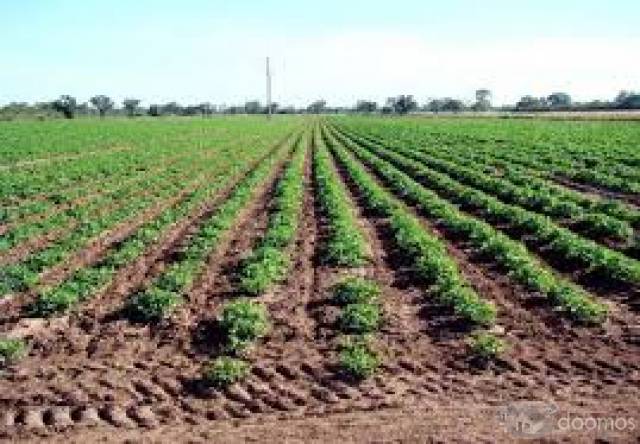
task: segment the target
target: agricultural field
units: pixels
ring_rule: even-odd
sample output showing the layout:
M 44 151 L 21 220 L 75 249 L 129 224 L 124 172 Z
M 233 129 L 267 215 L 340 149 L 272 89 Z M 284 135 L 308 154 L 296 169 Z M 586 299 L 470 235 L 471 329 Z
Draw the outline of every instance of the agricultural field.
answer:
M 212 118 L 120 119 L 0 123 L 0 439 L 46 441 L 129 439 L 241 441 L 248 440 L 447 441 L 491 442 L 513 438 L 503 409 L 515 401 L 544 401 L 570 416 L 625 418 L 603 436 L 625 443 L 640 436 L 640 127 L 636 122 L 515 120 L 492 118 L 356 117 L 278 116 L 272 118 L 239 116 Z M 594 438 L 594 430 L 557 430 L 557 439 Z

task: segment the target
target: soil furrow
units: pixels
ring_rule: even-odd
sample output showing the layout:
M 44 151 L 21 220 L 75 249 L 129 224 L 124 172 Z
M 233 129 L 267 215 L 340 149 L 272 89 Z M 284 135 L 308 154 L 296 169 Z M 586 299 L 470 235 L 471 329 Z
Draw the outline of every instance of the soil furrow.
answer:
M 637 208 L 640 207 L 640 196 L 627 193 L 613 191 L 596 186 L 583 183 L 576 182 L 565 177 L 555 176 L 550 178 L 550 180 L 554 181 L 561 185 L 574 190 L 593 196 L 608 199 L 620 200 L 632 205 Z
M 542 376 L 547 372 L 558 372 L 551 366 L 571 355 L 573 360 L 584 363 L 583 369 L 593 378 L 602 382 L 616 375 L 617 387 L 621 389 L 637 380 L 637 367 L 639 363 L 636 346 L 626 344 L 620 326 L 629 324 L 629 319 L 618 319 L 602 329 L 593 330 L 576 328 L 554 314 L 539 296 L 529 294 L 500 272 L 495 263 L 487 262 L 487 258 L 481 258 L 460 240 L 442 231 L 442 227 L 433 226 L 413 208 L 413 213 L 422 220 L 426 229 L 446 240 L 449 254 L 454 257 L 463 275 L 479 293 L 494 301 L 499 308 L 498 329 L 505 330 L 513 348 L 495 370 L 502 374 L 517 374 L 520 370 L 518 362 L 543 361 L 536 367 Z M 427 336 L 437 339 L 436 343 L 440 347 L 440 354 L 446 361 L 445 369 L 473 374 L 477 372 L 465 356 L 464 342 L 452 340 L 458 335 L 455 327 L 436 304 L 432 304 L 423 296 L 424 308 L 421 315 L 426 317 L 427 326 L 424 332 Z M 591 361 L 594 345 L 598 348 L 596 355 L 605 361 L 615 362 L 616 371 L 601 373 Z M 372 218 L 382 239 L 390 239 L 383 220 Z M 359 192 L 339 165 L 338 170 L 357 200 Z M 594 383 L 594 379 L 575 380 L 574 388 L 588 387 Z M 402 272 L 401 252 L 397 252 L 393 270 Z M 412 349 L 417 349 L 422 338 L 416 337 L 411 345 Z M 508 397 L 511 386 L 493 388 L 502 390 Z M 378 184 L 382 185 L 377 176 L 364 166 Z M 560 373 L 568 376 L 572 371 L 563 368 Z M 393 245 L 384 246 L 393 256 Z M 411 283 L 410 269 L 405 278 Z M 438 363 L 431 361 L 430 366 L 441 367 Z

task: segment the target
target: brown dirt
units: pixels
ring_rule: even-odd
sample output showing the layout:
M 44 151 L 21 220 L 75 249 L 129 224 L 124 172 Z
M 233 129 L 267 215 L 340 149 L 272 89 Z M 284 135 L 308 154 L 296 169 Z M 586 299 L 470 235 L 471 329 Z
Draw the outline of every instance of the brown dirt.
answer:
M 83 205 L 96 198 L 104 194 L 115 184 L 118 188 L 143 179 L 152 175 L 156 174 L 166 167 L 166 163 L 162 165 L 147 169 L 142 175 L 136 170 L 131 171 L 124 177 L 104 179 L 95 183 L 76 185 L 69 189 L 79 189 L 83 191 L 82 195 L 68 202 L 53 205 L 50 210 L 43 213 L 34 213 L 8 223 L 0 224 L 0 236 L 21 224 L 33 222 L 45 219 L 76 206 Z M 35 200 L 46 200 L 46 194 L 40 197 L 24 199 L 27 203 Z M 178 154 L 175 158 L 179 158 Z
M 314 204 L 314 188 L 307 159 L 302 221 L 293 255 L 295 262 L 286 281 L 258 299 L 267 304 L 274 328 L 248 355 L 254 367 L 248 379 L 225 390 L 206 389 L 197 378 L 200 366 L 216 348 L 214 320 L 222 302 L 237 295 L 233 271 L 265 229 L 271 201 L 268 187 L 258 194 L 220 248 L 211 257 L 203 278 L 197 282 L 185 306 L 167 322 L 151 328 L 96 317 L 97 326 L 83 320 L 101 312 L 98 302 L 88 305 L 81 316 L 59 320 L 35 346 L 23 362 L 7 370 L 0 384 L 0 438 L 13 441 L 82 442 L 515 442 L 498 419 L 499 409 L 511 402 L 521 400 L 551 400 L 563 411 L 579 417 L 603 416 L 632 417 L 640 424 L 637 399 L 640 394 L 640 359 L 636 345 L 626 340 L 621 327 L 628 319 L 594 330 L 569 325 L 538 298 L 513 284 L 498 268 L 459 239 L 451 238 L 442 228 L 423 219 L 426 228 L 444 239 L 463 273 L 481 295 L 494 301 L 500 309 L 499 324 L 512 345 L 505 358 L 483 369 L 466 357 L 466 332 L 447 309 L 438 306 L 416 279 L 389 237 L 386 220 L 372 216 L 361 208 L 357 191 L 353 195 L 361 226 L 371 245 L 371 263 L 351 271 L 321 265 L 317 254 L 326 234 L 326 223 Z M 329 303 L 328 287 L 345 272 L 373 276 L 382 285 L 385 322 L 375 339 L 384 357 L 384 365 L 372 379 L 359 384 L 342 379 L 335 369 L 335 308 Z M 544 442 L 630 442 L 639 438 L 638 428 L 607 435 L 576 431 L 551 436 Z M 164 260 L 180 243 L 170 245 L 153 263 Z M 121 275 L 117 285 L 125 285 L 126 275 Z M 109 302 L 109 293 L 99 298 Z
M 76 225 L 76 221 L 72 221 L 71 223 L 59 228 L 43 234 L 39 236 L 35 236 L 17 245 L 8 251 L 0 253 L 0 265 L 15 263 L 25 259 L 28 255 L 46 248 L 56 240 L 72 231 Z M 90 195 L 84 195 L 68 205 L 57 206 L 49 212 L 43 215 L 33 215 L 34 219 L 49 217 L 66 208 L 76 205 L 81 205 L 103 194 L 104 190 Z M 166 165 L 146 171 L 144 175 L 139 175 L 129 179 L 123 179 L 118 186 L 119 188 L 123 185 L 143 180 L 153 175 L 162 170 Z M 99 210 L 105 213 L 114 210 L 124 204 L 117 200 Z M 0 226 L 0 236 L 3 230 L 9 230 L 13 224 Z M 205 173 L 198 174 L 199 180 L 205 180 Z M 183 180 L 187 178 L 188 174 L 174 180 Z M 190 190 L 186 188 L 179 194 L 183 195 Z M 191 187 L 197 186 L 197 180 L 193 180 Z M 23 223 L 31 218 L 27 218 L 15 223 Z M 207 157 L 213 157 L 216 153 L 209 153 Z M 149 194 L 148 191 L 141 194 L 144 195 Z
M 640 196 L 633 194 L 614 191 L 606 189 L 602 187 L 577 182 L 568 178 L 558 176 L 550 178 L 559 184 L 568 188 L 585 193 L 585 194 L 597 197 L 608 199 L 621 200 L 633 205 L 637 208 L 640 207 Z
M 53 443 L 86 442 L 174 442 L 207 443 L 215 442 L 234 443 L 258 442 L 315 443 L 478 443 L 583 442 L 631 443 L 628 435 L 621 433 L 610 433 L 604 438 L 593 433 L 576 431 L 558 434 L 545 440 L 518 439 L 504 431 L 501 422 L 497 419 L 500 413 L 494 405 L 451 403 L 447 405 L 421 404 L 417 403 L 403 408 L 389 408 L 381 410 L 348 412 L 322 415 L 300 415 L 289 417 L 277 414 L 254 415 L 247 419 L 176 425 L 163 425 L 145 429 L 116 427 L 108 424 L 80 430 L 72 428 L 62 429 L 56 434 L 46 433 L 26 435 L 30 442 Z M 573 416 L 590 414 L 585 408 L 579 411 L 572 409 Z
M 572 280 L 585 288 L 589 291 L 603 298 L 623 304 L 623 306 L 613 307 L 615 312 L 622 311 L 627 321 L 631 321 L 633 326 L 638 322 L 637 314 L 640 308 L 638 301 L 640 294 L 640 288 L 623 282 L 614 282 L 591 271 L 585 264 L 574 261 L 569 262 L 558 256 L 534 236 L 524 233 L 519 229 L 508 223 L 495 223 L 487 220 L 487 214 L 481 209 L 463 207 L 463 212 L 480 220 L 484 220 L 495 228 L 513 239 L 521 242 L 528 247 L 529 251 L 536 255 L 540 262 L 549 266 L 557 271 L 567 279 Z M 444 200 L 450 200 L 438 191 L 432 190 Z M 423 183 L 419 178 L 414 178 L 416 182 Z M 384 186 L 383 181 L 379 181 L 380 186 Z M 424 184 L 425 188 L 429 188 L 428 184 Z
M 95 190 L 99 190 L 102 184 L 105 180 L 109 181 L 112 176 L 107 176 L 95 181 L 89 182 L 77 180 L 65 185 L 53 187 L 55 189 L 46 190 L 27 197 L 17 199 L 10 202 L 11 206 L 20 206 L 21 204 L 36 201 L 45 201 L 50 199 L 53 194 L 73 192 L 81 191 L 84 192 L 91 192 Z M 158 161 L 150 165 L 146 164 L 145 169 L 133 168 L 127 174 L 133 175 L 132 180 L 141 173 L 159 171 L 181 157 L 184 153 L 179 153 L 163 157 Z
M 107 313 L 114 310 L 113 304 L 119 304 L 126 295 L 144 286 L 144 281 L 149 282 L 162 271 L 180 249 L 185 240 L 195 233 L 203 221 L 211 215 L 221 202 L 225 200 L 237 183 L 243 178 L 246 173 L 240 173 L 198 208 L 194 209 L 191 214 L 172 226 L 164 236 L 134 262 L 118 271 L 111 284 L 97 294 L 87 303 L 83 305 L 79 316 L 85 319 L 79 323 L 84 324 L 86 328 Z M 0 330 L 8 332 L 9 336 L 20 336 L 20 333 L 27 331 L 31 334 L 36 330 L 42 330 L 49 323 L 40 319 L 22 319 L 22 309 L 35 297 L 33 292 L 11 300 L 4 300 Z M 123 239 L 156 214 L 142 213 L 143 221 L 132 226 L 130 220 L 120 228 L 127 231 L 114 237 L 120 230 L 113 231 L 108 237 L 113 240 L 107 243 L 102 235 L 99 244 L 94 243 L 77 255 L 77 260 L 88 257 L 92 259 L 86 263 L 94 263 L 113 245 Z M 46 273 L 53 276 L 60 282 L 72 272 L 67 262 Z M 168 207 L 178 202 L 187 191 L 186 189 L 178 195 L 172 198 L 170 202 L 163 203 L 163 208 Z M 255 168 L 261 159 L 258 159 L 251 164 L 247 171 Z M 281 144 L 276 144 L 269 152 L 276 151 Z M 60 268 L 67 271 L 64 273 L 55 273 Z M 54 321 L 54 326 L 60 324 Z

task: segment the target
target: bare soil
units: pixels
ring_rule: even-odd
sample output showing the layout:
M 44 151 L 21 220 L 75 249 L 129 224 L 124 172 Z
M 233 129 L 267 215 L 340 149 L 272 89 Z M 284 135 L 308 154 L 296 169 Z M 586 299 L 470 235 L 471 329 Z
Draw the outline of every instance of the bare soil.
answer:
M 328 228 L 317 206 L 309 162 L 307 158 L 302 221 L 293 252 L 294 264 L 286 281 L 258 299 L 267 305 L 273 323 L 271 332 L 248 353 L 253 369 L 248 379 L 222 391 L 206 387 L 199 379 L 200 366 L 218 352 L 215 319 L 223 302 L 237 296 L 235 275 L 238 265 L 265 231 L 272 200 L 273 184 L 282 167 L 276 168 L 268 185 L 259 190 L 219 249 L 210 257 L 205 271 L 184 304 L 168 321 L 152 326 L 133 325 L 114 314 L 123 298 L 150 280 L 188 237 L 190 229 L 177 228 L 140 262 L 118 275 L 112 287 L 71 316 L 48 323 L 42 334 L 31 337 L 32 348 L 25 360 L 5 370 L 0 380 L 0 440 L 31 442 L 512 442 L 518 437 L 507 431 L 499 414 L 507 404 L 528 399 L 555 403 L 558 414 L 581 418 L 598 417 L 634 418 L 637 428 L 602 432 L 585 430 L 557 431 L 543 442 L 633 442 L 640 438 L 640 355 L 638 351 L 640 332 L 632 332 L 638 316 L 613 299 L 613 319 L 600 329 L 570 325 L 538 295 L 525 292 L 489 259 L 481 257 L 466 243 L 449 235 L 436 221 L 422 220 L 426 229 L 445 240 L 462 273 L 482 296 L 495 302 L 499 309 L 498 332 L 512 344 L 503 359 L 484 366 L 468 357 L 467 341 L 470 335 L 454 314 L 438 304 L 414 275 L 388 233 L 388 221 L 365 212 L 356 189 L 345 179 L 371 250 L 370 263 L 356 269 L 332 268 L 321 262 L 319 253 Z M 330 302 L 330 286 L 344 274 L 360 274 L 376 279 L 383 288 L 384 325 L 376 335 L 376 344 L 385 360 L 377 375 L 359 384 L 342 378 L 336 367 L 336 308 Z

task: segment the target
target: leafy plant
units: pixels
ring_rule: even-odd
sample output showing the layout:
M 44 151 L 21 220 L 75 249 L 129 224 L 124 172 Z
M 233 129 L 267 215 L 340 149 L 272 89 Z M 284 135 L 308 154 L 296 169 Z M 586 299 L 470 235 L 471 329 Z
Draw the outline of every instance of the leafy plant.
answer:
M 358 304 L 367 303 L 371 304 L 376 302 L 381 293 L 381 292 L 378 282 L 365 278 L 359 277 L 348 277 L 333 286 L 333 294 L 335 302 L 340 305 Z
M 202 373 L 205 382 L 215 387 L 222 388 L 226 387 L 235 383 L 246 377 L 249 373 L 250 369 L 250 365 L 246 361 L 236 358 L 223 356 L 216 359 L 205 366 Z
M 150 288 L 136 295 L 129 300 L 126 308 L 131 317 L 137 320 L 148 322 L 158 321 L 167 316 L 182 302 L 182 296 L 171 291 L 165 290 L 155 287 Z
M 494 359 L 500 356 L 506 351 L 507 345 L 504 340 L 488 332 L 481 332 L 474 335 L 471 339 L 469 344 L 470 346 L 470 350 L 473 355 L 486 360 Z
M 26 345 L 24 341 L 20 339 L 0 339 L 0 367 L 5 365 L 10 364 L 20 359 L 26 352 Z
M 344 332 L 351 333 L 368 333 L 378 329 L 381 321 L 381 315 L 379 306 L 375 304 L 361 303 L 357 303 L 353 304 L 349 304 L 342 309 L 338 322 L 340 327 Z
M 219 320 L 220 327 L 227 334 L 227 342 L 229 350 L 236 352 L 243 350 L 252 342 L 267 334 L 269 327 L 267 312 L 264 306 L 246 299 L 239 299 L 225 305 Z
M 258 249 L 246 260 L 241 270 L 240 281 L 239 288 L 248 293 L 255 295 L 265 292 L 272 284 L 285 278 L 290 264 L 290 260 L 287 254 L 278 248 L 264 246 Z
M 379 355 L 371 347 L 366 340 L 348 340 L 343 344 L 339 353 L 339 365 L 342 371 L 349 377 L 359 380 L 366 379 L 375 373 L 381 362 Z

